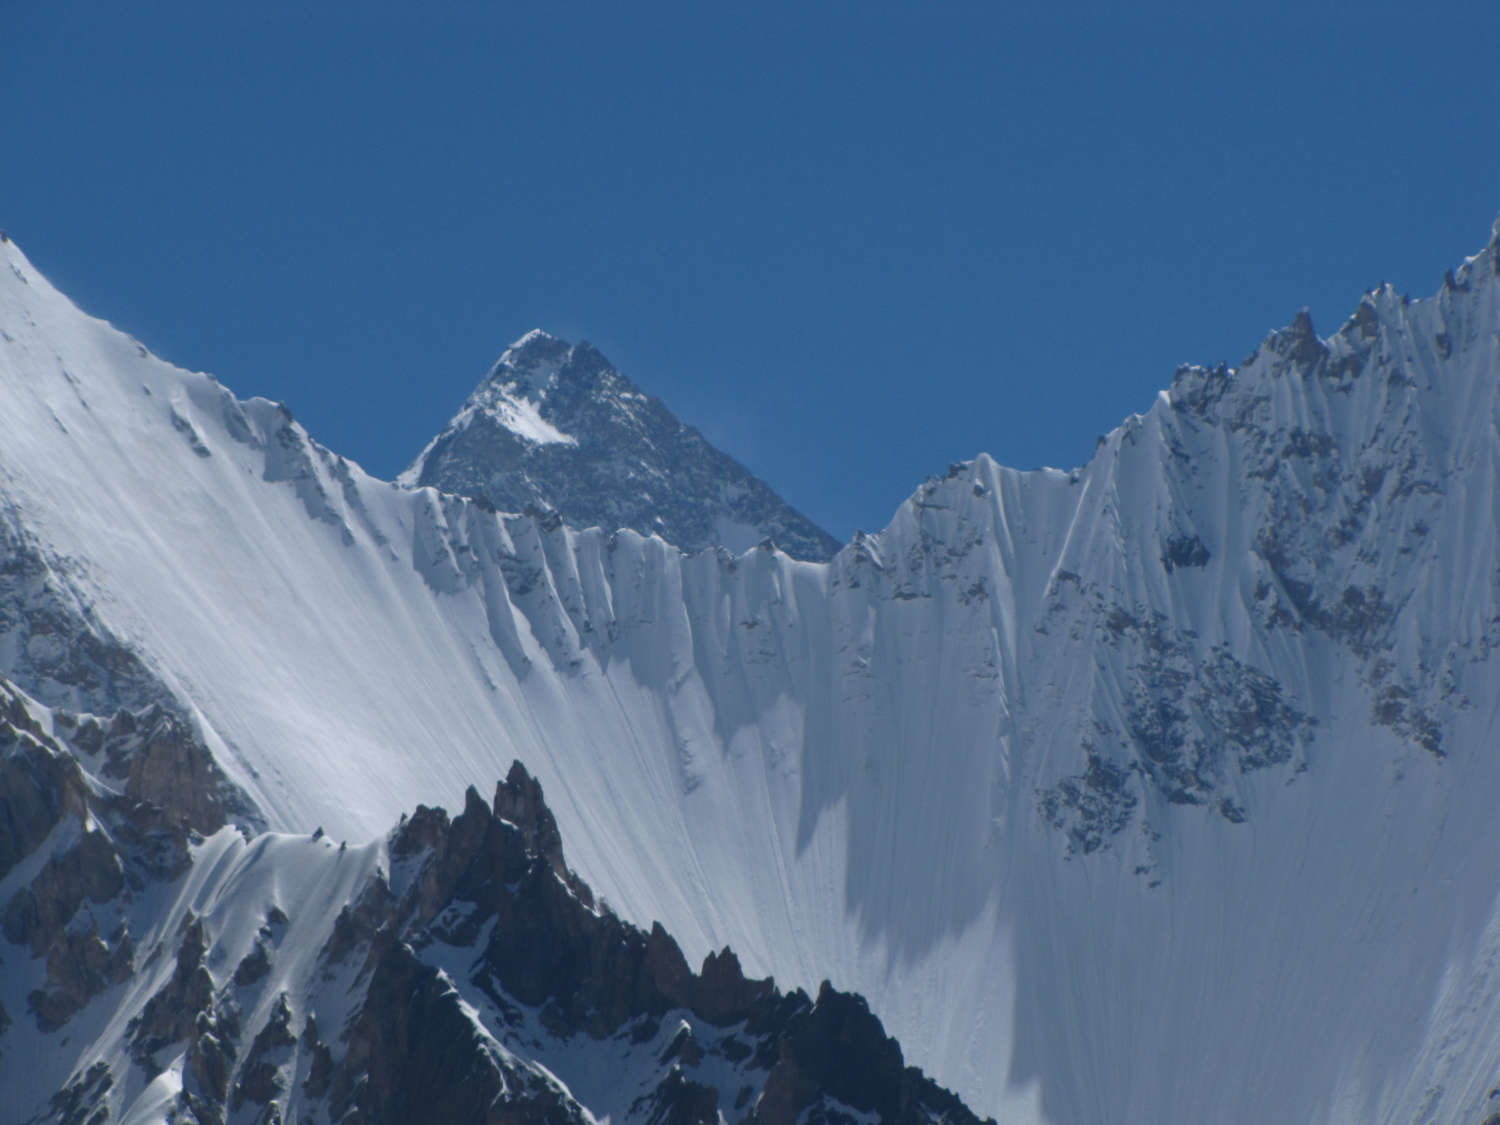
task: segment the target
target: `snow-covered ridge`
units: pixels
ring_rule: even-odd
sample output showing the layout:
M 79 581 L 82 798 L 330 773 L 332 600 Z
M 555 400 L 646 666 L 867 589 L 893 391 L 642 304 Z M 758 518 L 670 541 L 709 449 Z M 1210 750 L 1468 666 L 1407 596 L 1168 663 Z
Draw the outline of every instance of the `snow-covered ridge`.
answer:
M 1320 340 L 1304 320 L 1270 337 L 1240 369 L 1184 368 L 1150 409 L 1110 433 L 1086 467 L 1019 474 L 981 457 L 923 485 L 880 534 L 860 537 L 822 565 L 767 549 L 689 554 L 633 532 L 576 531 L 549 515 L 513 516 L 429 488 L 395 489 L 319 447 L 282 411 L 161 363 L 54 292 L 11 245 L 0 294 L 0 490 L 63 606 L 105 631 L 198 716 L 223 768 L 276 827 L 369 839 L 414 802 L 447 803 L 520 757 L 545 784 L 577 868 L 626 918 L 664 921 L 691 958 L 732 943 L 752 972 L 861 990 L 928 1072 L 1002 1120 L 1442 1120 L 1479 1112 L 1500 1057 L 1494 964 L 1500 861 L 1485 834 L 1500 782 L 1491 754 L 1500 689 L 1491 655 L 1500 627 L 1496 497 L 1500 295 L 1494 241 L 1427 301 L 1373 292 L 1337 334 Z M 12 668 L 53 670 L 29 691 L 63 694 L 74 662 L 43 659 L 60 636 L 32 625 Z

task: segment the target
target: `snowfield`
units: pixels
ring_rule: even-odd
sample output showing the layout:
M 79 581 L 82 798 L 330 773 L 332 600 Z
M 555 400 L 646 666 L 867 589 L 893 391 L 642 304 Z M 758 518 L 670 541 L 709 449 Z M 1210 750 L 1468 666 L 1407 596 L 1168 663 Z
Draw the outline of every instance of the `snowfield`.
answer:
M 820 979 L 864 994 L 913 1062 L 999 1122 L 1477 1122 L 1500 1107 L 1500 857 L 1493 817 L 1500 800 L 1500 550 L 1500 262 L 1494 240 L 1430 300 L 1374 291 L 1337 335 L 1320 340 L 1301 318 L 1237 369 L 1183 368 L 1150 408 L 1109 434 L 1086 467 L 1020 474 L 981 456 L 921 485 L 880 534 L 858 537 L 828 563 L 799 562 L 769 547 L 690 554 L 631 531 L 587 531 L 377 479 L 313 441 L 283 408 L 164 363 L 57 292 L 11 242 L 0 249 L 0 534 L 45 566 L 0 589 L 0 670 L 45 704 L 102 711 L 111 685 L 70 676 L 61 633 L 22 623 L 18 599 L 40 597 L 124 651 L 196 718 L 221 767 L 255 805 L 267 831 L 248 844 L 230 830 L 204 843 L 252 891 L 265 857 L 317 827 L 351 847 L 341 868 L 320 859 L 300 874 L 318 894 L 375 860 L 363 847 L 419 802 L 461 809 L 467 785 L 488 792 L 517 758 L 543 783 L 574 867 L 621 915 L 645 927 L 660 919 L 691 961 L 731 944 L 750 973 L 815 990 Z

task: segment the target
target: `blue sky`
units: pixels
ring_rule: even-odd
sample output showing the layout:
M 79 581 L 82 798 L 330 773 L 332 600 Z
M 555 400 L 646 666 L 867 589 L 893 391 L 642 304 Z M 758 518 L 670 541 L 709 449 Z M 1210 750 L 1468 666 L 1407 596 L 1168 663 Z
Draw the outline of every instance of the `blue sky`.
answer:
M 0 3 L 0 223 L 64 291 L 173 361 L 215 373 L 238 393 L 286 400 L 318 439 L 383 476 L 395 475 L 445 421 L 507 342 L 533 327 L 592 341 L 624 371 L 839 536 L 880 526 L 923 477 L 982 450 L 1018 468 L 1085 461 L 1098 434 L 1149 404 L 1179 362 L 1235 362 L 1304 304 L 1326 334 L 1381 280 L 1421 296 L 1486 239 L 1500 205 L 1500 4 L 1417 5 L 663 4 L 366 4 Z

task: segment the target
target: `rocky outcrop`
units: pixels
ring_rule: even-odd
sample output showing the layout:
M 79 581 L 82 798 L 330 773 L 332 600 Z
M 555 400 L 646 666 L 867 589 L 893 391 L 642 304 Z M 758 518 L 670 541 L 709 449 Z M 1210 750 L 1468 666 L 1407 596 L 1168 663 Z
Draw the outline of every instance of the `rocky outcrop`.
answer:
M 752 1119 L 767 1125 L 790 1125 L 799 1120 L 836 1120 L 850 1111 L 886 1122 L 915 1123 L 924 1121 L 973 1119 L 956 1097 L 925 1079 L 917 1069 L 904 1066 L 901 1048 L 884 1030 L 861 996 L 837 992 L 825 980 L 815 1003 L 798 1009 L 779 1038 L 777 1056 Z
M 588 905 L 593 905 L 592 891 L 568 869 L 564 861 L 561 836 L 554 817 L 544 802 L 540 784 L 528 774 L 519 761 L 513 763 L 506 779 L 497 786 L 493 804 L 495 815 L 514 824 L 521 831 L 528 850 L 544 858 L 555 875 L 564 881 L 572 892 Z
M 71 759 L 48 748 L 50 740 L 27 711 L 19 696 L 0 685 L 0 776 L 0 864 L 0 879 L 10 872 L 19 862 L 36 851 L 66 815 L 80 816 L 88 805 L 82 773 Z
M 90 606 L 73 591 L 67 579 L 70 563 L 51 556 L 25 529 L 21 515 L 0 498 L 0 647 L 12 655 L 4 670 L 8 679 L 45 704 L 109 712 L 119 707 L 137 707 L 169 701 L 170 693 L 136 653 L 96 618 Z
M 247 1101 L 264 1106 L 284 1092 L 286 1087 L 279 1071 L 291 1047 L 296 1046 L 298 1039 L 291 1029 L 292 1013 L 284 991 L 278 998 L 270 1017 L 252 1042 L 232 1098 L 232 1107 L 237 1110 Z
M 568 1121 L 576 1111 L 540 1074 L 512 1064 L 539 1029 L 554 1040 L 630 1045 L 647 1091 L 631 1100 L 629 1117 L 656 1122 L 716 1122 L 720 1116 L 789 1123 L 811 1108 L 830 1119 L 856 1112 L 892 1121 L 977 1121 L 959 1102 L 910 1068 L 863 1000 L 824 985 L 815 1002 L 799 991 L 783 996 L 771 981 L 747 979 L 731 949 L 710 954 L 695 974 L 676 943 L 658 924 L 648 935 L 596 906 L 562 861 L 561 842 L 538 785 L 517 762 L 490 807 L 470 788 L 463 813 L 450 821 L 440 809 L 420 808 L 392 835 L 391 852 L 407 875 L 364 895 L 361 908 L 346 912 L 324 957 L 343 961 L 360 944 L 370 987 L 349 1035 L 349 1049 L 336 1064 L 328 1101 L 335 1116 L 355 1110 L 363 1121 L 396 1121 L 419 1106 L 442 1106 L 442 1120 Z M 469 968 L 468 982 L 451 980 L 427 961 L 460 949 Z M 463 1016 L 465 983 L 487 1002 L 478 1021 Z
M 451 983 L 417 957 L 410 947 L 386 934 L 372 951 L 369 987 L 363 1005 L 350 1030 L 346 1055 L 335 1071 L 329 1101 L 334 1119 L 393 1125 L 416 1120 L 487 1123 L 581 1123 L 587 1118 L 567 1091 L 541 1071 L 513 1063 L 492 1047 L 466 1011 Z
M 152 704 L 138 710 L 120 710 L 104 718 L 59 711 L 54 715 L 59 734 L 84 754 L 102 759 L 101 774 L 106 778 L 123 783 L 123 794 L 137 806 L 149 806 L 154 820 L 207 835 L 219 829 L 233 816 L 238 822 L 254 824 L 258 818 L 248 800 L 227 780 L 198 731 L 187 721 L 162 704 Z
M 58 1031 L 98 994 L 131 978 L 137 966 L 137 951 L 127 909 L 132 895 L 154 881 L 175 877 L 188 867 L 190 836 L 222 827 L 230 808 L 243 808 L 203 744 L 180 719 L 156 704 L 105 719 L 52 712 L 49 732 L 16 689 L 0 681 L 0 879 L 23 863 L 30 871 L 0 907 L 0 935 L 45 965 L 41 982 L 27 994 L 27 1007 L 39 1032 Z M 155 1009 L 142 1035 L 166 1033 L 153 1027 L 183 999 L 174 994 Z M 90 778 L 81 766 L 79 754 L 100 760 L 102 775 L 119 780 L 120 789 L 110 789 L 102 778 Z
M 150 1070 L 154 1067 L 154 1054 L 160 1048 L 188 1038 L 193 1031 L 199 1015 L 209 1010 L 214 995 L 214 982 L 204 962 L 208 944 L 202 921 L 189 915 L 184 920 L 173 973 L 167 983 L 150 998 L 142 1014 L 132 1021 L 130 1036 L 138 1060 Z

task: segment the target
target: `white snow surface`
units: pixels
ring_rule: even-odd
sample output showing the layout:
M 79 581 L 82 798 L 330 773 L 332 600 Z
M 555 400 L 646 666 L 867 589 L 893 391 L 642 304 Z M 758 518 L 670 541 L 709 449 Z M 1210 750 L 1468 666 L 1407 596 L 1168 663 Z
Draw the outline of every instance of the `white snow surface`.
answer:
M 505 427 L 533 444 L 558 444 L 577 445 L 577 440 L 574 436 L 564 433 L 540 416 L 538 404 L 524 397 L 502 396 L 491 406 L 491 410 L 501 421 Z
M 78 311 L 8 242 L 0 283 L 0 509 L 45 551 L 55 575 L 196 711 L 225 770 L 262 810 L 273 832 L 247 846 L 231 831 L 207 842 L 193 871 L 233 870 L 203 910 L 263 912 L 267 897 L 329 895 L 378 858 L 369 850 L 307 864 L 295 889 L 260 886 L 263 856 L 308 844 L 274 835 L 322 826 L 333 840 L 372 841 L 420 801 L 460 808 L 466 784 L 486 792 L 517 757 L 543 782 L 572 866 L 626 918 L 665 923 L 692 960 L 725 943 L 785 987 L 827 979 L 865 994 L 914 1062 L 1000 1122 L 1386 1122 L 1481 1120 L 1500 1071 L 1500 855 L 1492 830 L 1500 792 L 1496 663 L 1500 295 L 1492 243 L 1434 299 L 1408 303 L 1386 288 L 1367 297 L 1377 334 L 1362 344 L 1357 320 L 1325 344 L 1334 360 L 1366 347 L 1364 369 L 1351 378 L 1288 368 L 1269 343 L 1239 372 L 1181 371 L 1171 391 L 1110 435 L 1085 468 L 1020 474 L 981 457 L 919 490 L 880 535 L 859 538 L 829 564 L 800 563 L 769 549 L 684 555 L 660 539 L 556 527 L 377 480 L 314 443 L 283 409 L 162 362 L 121 332 Z M 1085 772 L 1086 750 L 1128 767 L 1140 685 L 1175 685 L 1183 701 L 1220 652 L 1274 682 L 1310 732 L 1277 764 L 1206 766 L 1208 801 L 1178 804 L 1131 766 L 1124 826 L 1088 852 L 1042 816 L 1040 795 Z M 1379 588 L 1393 612 L 1377 636 L 1336 620 L 1295 627 L 1296 573 L 1316 591 Z M 1192 534 L 1208 557 L 1167 567 L 1163 543 Z M 1419 713 L 1441 725 L 1443 758 L 1420 745 Z

